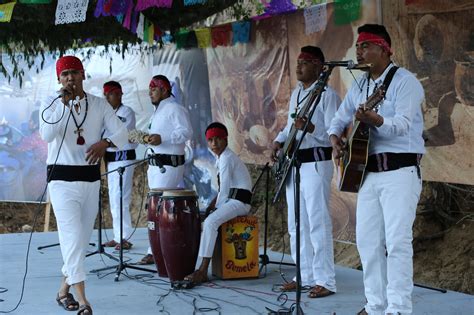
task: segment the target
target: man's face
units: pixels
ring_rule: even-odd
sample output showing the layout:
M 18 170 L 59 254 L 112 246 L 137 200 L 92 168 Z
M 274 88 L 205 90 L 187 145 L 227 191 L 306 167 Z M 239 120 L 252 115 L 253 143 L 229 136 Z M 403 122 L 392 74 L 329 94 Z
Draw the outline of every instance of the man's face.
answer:
M 211 151 L 218 156 L 224 151 L 227 145 L 227 139 L 224 139 L 220 137 L 214 136 L 216 137 L 212 137 L 207 140 L 208 146 Z
M 166 92 L 164 88 L 158 87 L 149 87 L 149 93 L 150 99 L 153 105 L 158 105 L 160 101 L 164 99 L 166 94 Z
M 84 72 L 80 70 L 70 69 L 66 69 L 61 72 L 59 78 L 59 83 L 64 87 L 68 86 L 72 88 L 73 87 L 75 87 L 76 91 L 82 91 L 82 83 L 85 78 L 84 73 Z
M 297 61 L 296 74 L 297 80 L 302 82 L 303 83 L 311 83 L 315 81 L 319 76 L 321 71 L 322 66 L 320 61 L 318 60 L 312 60 L 298 59 Z
M 122 92 L 119 90 L 117 89 L 110 92 L 105 95 L 106 99 L 111 106 L 115 109 L 121 104 L 122 100 Z
M 372 63 L 375 67 L 384 61 L 383 57 L 385 53 L 381 47 L 377 45 L 370 42 L 362 42 L 356 44 L 356 54 L 358 63 Z

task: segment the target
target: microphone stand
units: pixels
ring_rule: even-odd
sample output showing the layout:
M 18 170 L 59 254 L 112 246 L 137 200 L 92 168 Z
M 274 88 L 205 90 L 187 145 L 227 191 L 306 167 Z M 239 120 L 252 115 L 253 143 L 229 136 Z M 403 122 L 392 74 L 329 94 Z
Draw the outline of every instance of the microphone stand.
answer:
M 255 189 L 262 177 L 264 173 L 266 174 L 265 189 L 265 199 L 264 222 L 264 239 L 263 254 L 259 255 L 260 261 L 261 267 L 260 265 L 259 274 L 262 270 L 268 264 L 272 263 L 273 264 L 278 264 L 291 266 L 295 266 L 295 264 L 275 261 L 270 261 L 270 260 L 267 254 L 268 230 L 268 221 L 269 199 L 270 173 L 271 167 L 270 169 L 269 165 L 268 161 L 263 167 L 252 189 L 252 193 L 254 193 Z
M 114 172 L 118 172 L 119 176 L 120 200 L 120 245 L 119 254 L 118 265 L 114 266 L 109 266 L 104 268 L 96 269 L 89 271 L 92 273 L 97 273 L 106 270 L 112 269 L 116 269 L 116 273 L 114 281 L 118 282 L 121 272 L 127 268 L 143 271 L 154 273 L 158 271 L 145 268 L 139 267 L 129 264 L 123 262 L 123 246 L 122 242 L 123 238 L 123 180 L 123 174 L 126 168 L 131 166 L 140 164 L 145 162 L 152 158 L 158 159 L 158 156 L 152 155 L 142 160 L 139 160 L 113 170 L 107 172 L 101 175 L 106 175 Z
M 98 218 L 99 222 L 98 233 L 98 243 L 97 250 L 93 252 L 86 254 L 86 258 L 87 257 L 97 254 L 103 254 L 109 258 L 113 260 L 118 261 L 118 259 L 114 256 L 113 255 L 106 252 L 102 243 L 102 219 L 103 221 L 102 212 L 102 198 L 101 200 L 102 194 L 102 185 L 100 185 L 99 193 L 99 197 L 98 206 L 99 204 L 98 211 Z

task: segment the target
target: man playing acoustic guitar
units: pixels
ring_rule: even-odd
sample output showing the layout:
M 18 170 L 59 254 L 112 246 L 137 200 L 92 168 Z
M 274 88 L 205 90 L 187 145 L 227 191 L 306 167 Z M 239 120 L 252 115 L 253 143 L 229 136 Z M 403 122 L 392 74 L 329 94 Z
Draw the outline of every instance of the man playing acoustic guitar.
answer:
M 405 69 L 396 67 L 391 60 L 391 39 L 383 25 L 367 24 L 358 28 L 359 35 L 356 44 L 357 62 L 366 64 L 370 63 L 374 65 L 352 85 L 330 125 L 328 132 L 333 149 L 333 156 L 337 159 L 344 155 L 346 148 L 340 137 L 345 127 L 351 123 L 354 116 L 357 121 L 364 125 L 369 134 L 367 164 L 360 167 L 365 173 L 358 192 L 356 222 L 356 240 L 363 268 L 366 305 L 358 314 L 412 314 L 411 296 L 413 287 L 412 246 L 412 229 L 422 185 L 419 163 L 422 155 L 425 151 L 422 135 L 423 125 L 421 106 L 424 99 L 424 92 L 420 83 L 413 74 Z M 385 90 L 384 98 L 379 104 L 379 110 L 369 110 L 363 104 L 382 85 Z M 351 151 L 350 156 L 354 158 L 355 152 Z
M 302 285 L 311 287 L 309 298 L 319 298 L 334 294 L 336 289 L 333 250 L 332 225 L 329 210 L 330 185 L 333 173 L 333 166 L 331 160 L 331 145 L 326 131 L 340 103 L 340 99 L 334 90 L 327 86 L 308 125 L 308 130 L 297 153 L 299 159 L 301 163 L 300 208 L 301 238 L 300 249 L 296 248 L 295 200 L 294 196 L 295 190 L 294 182 L 295 170 L 293 166 L 286 181 L 286 196 L 288 207 L 288 228 L 292 258 L 296 261 L 296 251 L 300 250 L 301 264 L 301 279 Z M 278 134 L 273 144 L 273 160 L 277 160 L 277 153 L 289 139 L 289 135 L 293 125 L 297 130 L 296 141 L 301 138 L 302 131 L 307 119 L 306 115 L 299 113 L 311 99 L 310 94 L 317 84 L 325 61 L 323 53 L 320 48 L 313 46 L 306 46 L 302 48 L 297 60 L 296 74 L 298 85 L 291 94 L 287 124 L 285 128 Z M 297 287 L 295 280 L 281 286 L 281 291 L 295 291 Z

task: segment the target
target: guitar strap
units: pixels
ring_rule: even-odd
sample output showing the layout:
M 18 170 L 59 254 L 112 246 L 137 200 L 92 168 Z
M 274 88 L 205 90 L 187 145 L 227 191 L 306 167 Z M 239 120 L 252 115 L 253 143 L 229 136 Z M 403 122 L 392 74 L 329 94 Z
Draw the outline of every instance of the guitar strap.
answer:
M 389 71 L 386 76 L 383 82 L 383 84 L 385 91 L 387 91 L 390 84 L 392 80 L 395 73 L 399 68 L 398 66 L 393 66 Z

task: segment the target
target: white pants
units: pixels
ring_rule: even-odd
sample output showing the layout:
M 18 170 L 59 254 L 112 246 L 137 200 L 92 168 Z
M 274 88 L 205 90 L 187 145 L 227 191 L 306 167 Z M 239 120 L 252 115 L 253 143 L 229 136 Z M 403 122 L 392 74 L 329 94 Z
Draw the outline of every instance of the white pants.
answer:
M 150 189 L 173 189 L 180 188 L 184 187 L 184 164 L 176 167 L 165 165 L 166 173 L 161 173 L 159 167 L 149 165 L 147 173 L 148 185 Z M 147 254 L 152 254 L 151 247 L 148 247 Z
M 200 245 L 199 252 L 199 257 L 210 258 L 212 257 L 216 241 L 218 234 L 218 230 L 221 225 L 226 222 L 238 216 L 242 216 L 247 215 L 249 211 L 251 206 L 242 202 L 238 200 L 232 199 L 228 199 L 228 201 L 218 208 L 205 219 L 203 226 L 203 231 L 201 235 Z
M 122 212 L 123 232 L 122 239 L 128 239 L 130 236 L 133 230 L 130 213 L 130 206 L 132 195 L 133 177 L 135 165 L 125 168 L 122 179 L 123 179 L 123 194 L 122 203 L 123 207 Z M 119 173 L 117 171 L 107 175 L 108 182 L 109 200 L 113 223 L 114 239 L 116 242 L 120 242 L 120 187 L 119 183 L 120 179 Z M 108 162 L 107 168 L 109 172 L 116 169 L 119 167 L 123 167 L 135 161 L 115 161 L 113 162 Z
M 318 162 L 302 163 L 300 171 L 300 253 L 301 281 L 303 286 L 311 286 L 320 285 L 331 291 L 336 292 L 335 274 L 333 250 L 332 223 L 329 211 L 330 186 L 333 173 L 333 165 L 331 160 Z M 288 206 L 288 229 L 290 237 L 291 254 L 294 261 L 296 261 L 296 237 L 294 184 L 295 168 L 293 168 L 286 185 L 286 195 Z
M 184 187 L 183 178 L 184 180 L 184 164 L 176 167 L 165 165 L 166 173 L 161 173 L 159 167 L 149 165 L 147 173 L 148 181 L 148 185 L 150 189 L 160 189 L 158 188 L 174 189 L 180 187 Z
M 64 264 L 62 268 L 63 275 L 67 277 L 66 282 L 70 285 L 82 282 L 86 279 L 86 274 L 84 270 L 84 261 L 87 247 L 90 239 L 98 209 L 100 181 L 90 182 L 76 182 L 58 181 L 54 180 L 49 183 L 48 187 L 50 197 L 57 223 L 60 246 Z
M 416 209 L 421 191 L 422 181 L 417 174 L 417 168 L 413 166 L 391 171 L 376 173 L 377 172 L 368 173 L 358 195 L 357 208 L 356 239 L 364 273 L 364 279 L 365 295 L 367 300 L 366 311 L 370 314 L 376 314 L 395 313 L 412 314 L 413 267 L 412 228 L 416 213 Z

